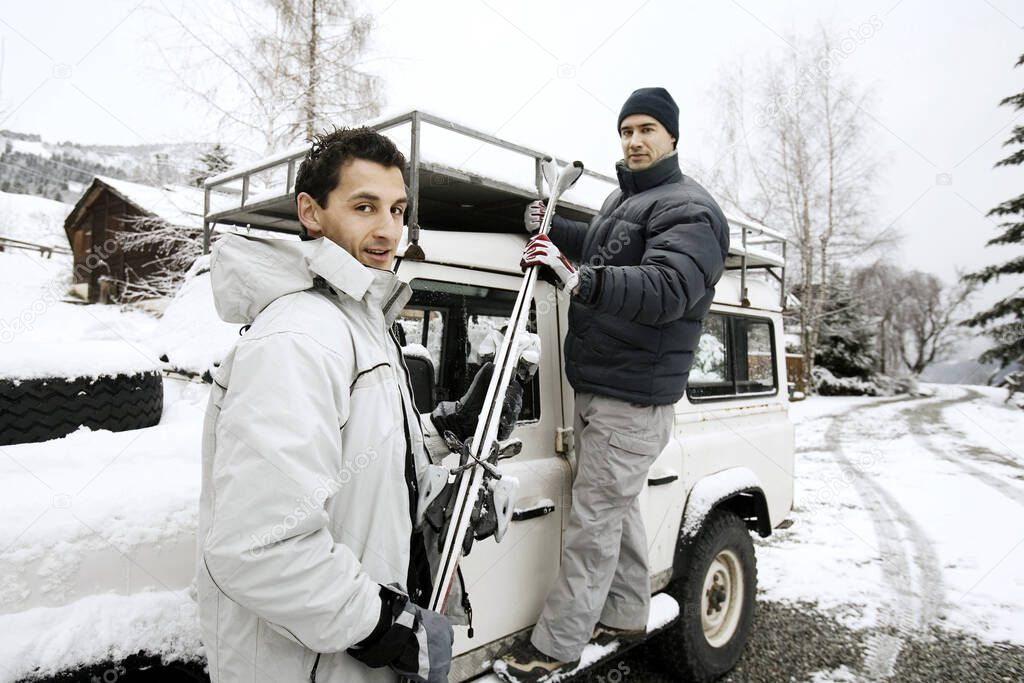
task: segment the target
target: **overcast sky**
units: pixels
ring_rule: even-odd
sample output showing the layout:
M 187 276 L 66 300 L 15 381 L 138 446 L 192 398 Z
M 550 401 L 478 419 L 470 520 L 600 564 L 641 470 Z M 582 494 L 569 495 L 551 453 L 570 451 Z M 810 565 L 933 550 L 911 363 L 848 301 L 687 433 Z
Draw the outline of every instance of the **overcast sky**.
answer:
M 487 132 L 586 163 L 609 174 L 620 155 L 615 129 L 617 111 L 626 95 L 639 86 L 662 85 L 671 91 L 681 108 L 679 152 L 685 163 L 714 164 L 717 124 L 713 88 L 723 72 L 742 59 L 754 67 L 768 53 L 789 50 L 784 36 L 810 32 L 823 21 L 839 39 L 867 24 L 877 27 L 843 59 L 840 68 L 875 93 L 866 113 L 872 142 L 883 160 L 875 219 L 878 229 L 891 226 L 903 236 L 897 262 L 952 280 L 956 268 L 974 269 L 1008 257 L 1011 252 L 982 246 L 996 231 L 985 211 L 1024 190 L 1024 170 L 992 169 L 1019 114 L 997 104 L 1002 97 L 1024 89 L 1024 68 L 1012 69 L 1024 46 L 1024 3 L 1001 0 L 847 2 L 797 1 L 683 2 L 667 0 L 623 0 L 619 2 L 361 0 L 377 19 L 367 66 L 384 77 L 387 114 L 419 108 L 437 112 Z M 0 17 L 5 59 L 0 88 L 0 127 L 43 135 L 44 139 L 96 143 L 133 143 L 217 139 L 216 119 L 182 94 L 151 48 L 155 35 L 166 36 L 160 15 L 181 9 L 184 0 L 109 1 L 102 4 L 38 0 L 4 5 Z M 986 290 L 978 303 L 989 303 L 1015 285 L 1008 281 Z

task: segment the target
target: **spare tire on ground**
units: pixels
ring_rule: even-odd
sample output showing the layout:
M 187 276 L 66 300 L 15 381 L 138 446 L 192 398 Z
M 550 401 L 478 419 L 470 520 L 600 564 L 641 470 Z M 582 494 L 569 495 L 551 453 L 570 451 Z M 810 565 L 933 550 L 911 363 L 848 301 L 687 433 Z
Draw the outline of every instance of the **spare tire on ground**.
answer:
M 66 345 L 61 349 L 41 349 L 37 344 L 29 349 L 12 348 L 6 363 L 0 363 L 0 446 L 42 441 L 65 436 L 83 426 L 96 430 L 122 431 L 152 426 L 159 423 L 163 406 L 162 376 L 155 361 L 147 358 L 134 345 L 126 355 L 124 345 L 114 342 L 81 342 Z M 69 360 L 69 349 L 75 349 L 77 358 Z M 92 365 L 77 371 L 75 365 Z
M 49 440 L 67 435 L 83 425 L 94 430 L 122 431 L 152 426 L 159 423 L 163 405 L 162 378 L 160 372 L 146 372 L 109 377 L 68 379 L 54 378 L 22 380 L 0 379 L 0 446 Z

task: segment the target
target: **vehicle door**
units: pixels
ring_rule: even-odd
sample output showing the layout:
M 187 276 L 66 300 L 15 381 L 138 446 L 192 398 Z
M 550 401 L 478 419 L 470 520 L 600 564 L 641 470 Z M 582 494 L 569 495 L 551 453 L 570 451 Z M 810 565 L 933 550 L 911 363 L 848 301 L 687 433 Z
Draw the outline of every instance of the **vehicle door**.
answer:
M 569 467 L 555 451 L 555 430 L 562 425 L 560 346 L 556 308 L 543 303 L 554 296 L 550 284 L 538 282 L 529 329 L 540 336 L 542 350 L 539 370 L 524 387 L 524 406 L 512 436 L 523 441 L 522 453 L 501 463 L 502 473 L 519 480 L 519 495 L 514 519 L 500 544 L 491 539 L 476 542 L 461 564 L 473 609 L 475 637 L 469 641 L 465 628 L 456 628 L 455 655 L 532 626 L 540 612 L 547 589 L 554 581 L 559 565 L 562 511 L 568 506 Z M 514 305 L 521 279 L 511 275 L 405 260 L 396 273 L 411 286 L 414 295 L 399 318 L 410 353 L 429 356 L 435 379 L 431 404 L 418 407 L 425 422 L 438 401 L 460 399 L 487 356 L 487 340 L 501 334 Z

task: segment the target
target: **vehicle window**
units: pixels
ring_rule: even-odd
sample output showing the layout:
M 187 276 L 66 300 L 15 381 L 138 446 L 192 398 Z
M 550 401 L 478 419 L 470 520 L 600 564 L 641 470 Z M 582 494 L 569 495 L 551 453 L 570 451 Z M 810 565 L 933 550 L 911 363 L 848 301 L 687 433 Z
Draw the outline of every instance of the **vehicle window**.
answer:
M 754 393 L 771 392 L 775 389 L 774 368 L 771 339 L 771 327 L 769 322 L 741 318 L 736 320 L 735 324 L 744 346 L 746 380 L 738 384 L 738 393 Z
M 425 348 L 431 359 L 435 371 L 434 375 L 435 383 L 437 379 L 437 370 L 440 365 L 442 341 L 444 334 L 445 318 L 446 312 L 439 310 L 428 310 L 416 308 L 405 308 L 397 319 L 404 333 L 406 346 L 419 346 Z
M 689 399 L 702 400 L 754 394 L 774 394 L 777 390 L 775 352 L 771 321 L 754 317 L 713 313 L 705 318 L 701 336 L 691 369 L 687 391 Z
M 507 317 L 502 317 L 489 315 L 471 314 L 467 322 L 467 332 L 470 348 L 470 354 L 469 363 L 479 363 L 482 348 L 486 346 L 489 352 L 490 346 L 486 344 L 488 338 L 497 335 L 503 335 L 502 331 L 507 321 Z
M 482 364 L 491 358 L 501 340 L 507 320 L 513 309 L 517 295 L 516 291 L 415 278 L 410 284 L 414 294 L 399 318 L 407 346 L 415 344 L 427 349 L 435 370 L 434 402 L 424 412 L 431 410 L 441 401 L 458 399 L 465 393 Z M 524 387 L 524 404 L 519 421 L 537 420 L 540 416 L 539 378 L 535 375 Z M 526 330 L 536 333 L 535 316 L 531 315 Z
M 690 372 L 689 379 L 691 386 L 695 384 L 707 385 L 731 383 L 731 376 L 727 353 L 726 322 L 723 316 L 710 313 L 706 318 L 699 343 Z

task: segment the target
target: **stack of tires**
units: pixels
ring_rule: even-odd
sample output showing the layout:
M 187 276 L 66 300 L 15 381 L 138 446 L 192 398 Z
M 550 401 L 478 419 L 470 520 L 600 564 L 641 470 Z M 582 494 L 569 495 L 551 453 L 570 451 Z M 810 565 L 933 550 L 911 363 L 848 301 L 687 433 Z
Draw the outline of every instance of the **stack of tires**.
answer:
M 104 367 L 98 372 L 81 374 L 64 371 L 62 376 L 39 376 L 38 368 L 30 373 L 17 373 L 8 368 L 0 378 L 0 446 L 43 441 L 64 436 L 83 426 L 93 430 L 123 431 L 158 425 L 163 407 L 163 389 L 161 372 L 154 366 L 120 370 Z

